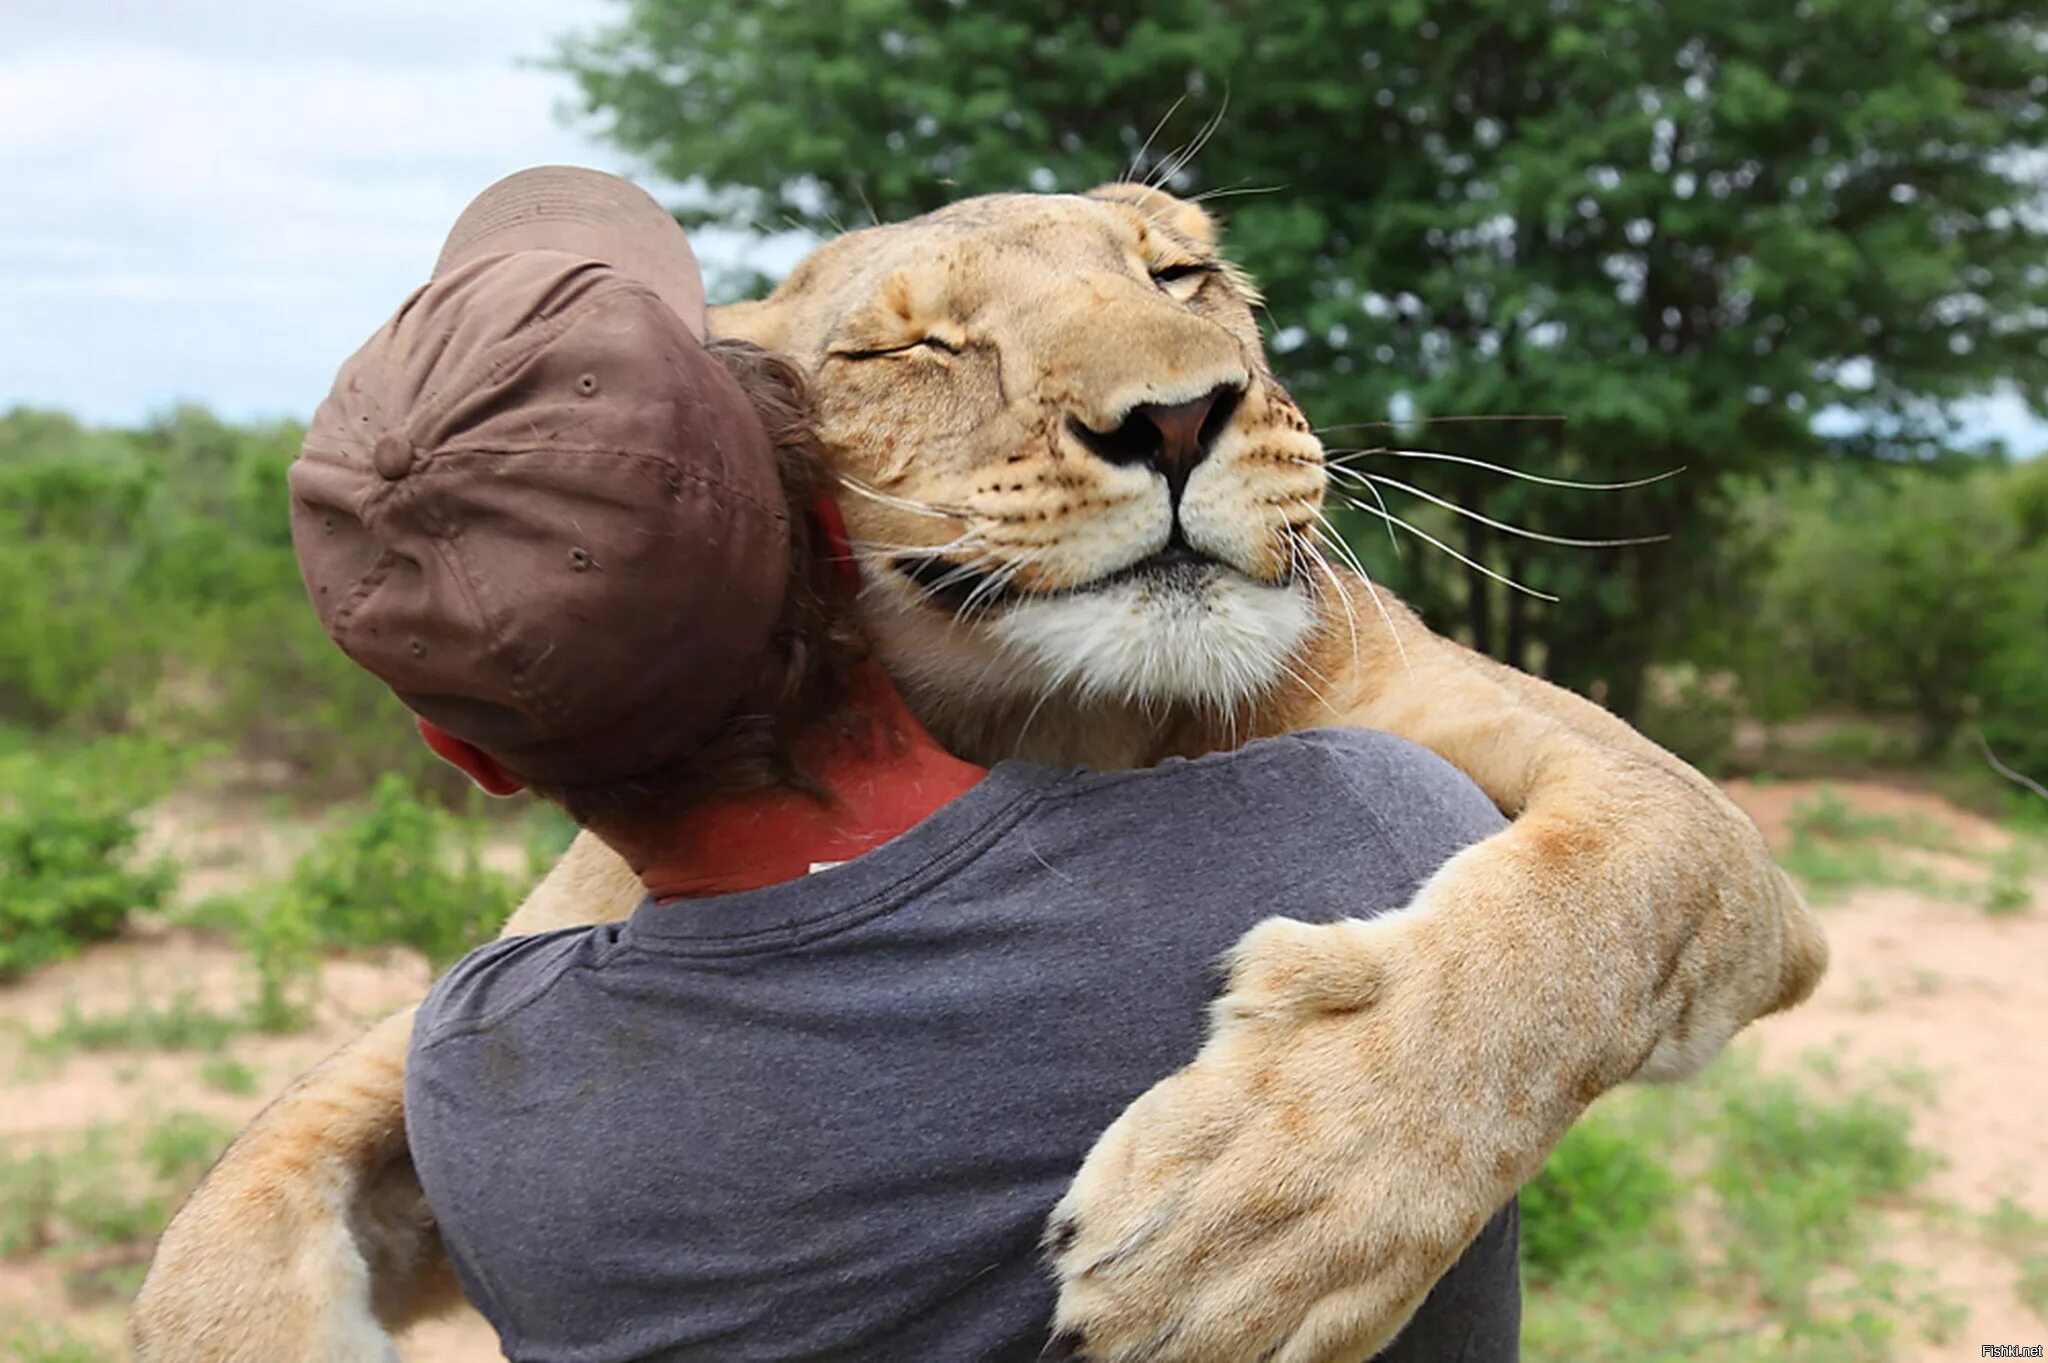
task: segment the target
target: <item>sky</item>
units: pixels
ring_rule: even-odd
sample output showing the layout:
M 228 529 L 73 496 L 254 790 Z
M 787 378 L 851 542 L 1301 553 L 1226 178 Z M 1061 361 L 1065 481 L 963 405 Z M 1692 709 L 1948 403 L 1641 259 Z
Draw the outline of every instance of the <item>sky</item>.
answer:
M 607 23 L 620 8 L 609 0 L 0 0 L 0 410 L 17 403 L 65 409 L 93 422 L 135 423 L 182 400 L 199 400 L 232 419 L 310 415 L 338 366 L 429 272 L 441 238 L 465 203 L 492 180 L 526 165 L 565 161 L 633 175 L 641 169 L 561 113 L 572 91 L 567 77 L 534 66 L 561 35 Z M 1964 415 L 1972 437 L 2003 437 L 2021 455 L 2048 452 L 2048 432 L 2010 392 L 1972 404 Z M 745 259 L 772 273 L 788 268 L 800 246 L 701 233 L 692 238 L 708 266 Z M 634 175 L 670 203 L 677 187 Z
M 566 76 L 533 67 L 560 35 L 608 22 L 617 6 L 595 0 L 0 0 L 0 410 L 17 403 L 65 409 L 93 422 L 132 423 L 189 398 L 234 418 L 310 415 L 342 362 L 430 272 L 441 238 L 465 203 L 490 182 L 525 165 L 562 161 L 632 174 L 635 165 L 557 115 L 572 90 Z M 747 249 L 743 242 L 694 239 L 708 261 Z M 781 243 L 762 268 L 786 269 L 793 249 Z M 671 203 L 675 188 L 636 176 Z

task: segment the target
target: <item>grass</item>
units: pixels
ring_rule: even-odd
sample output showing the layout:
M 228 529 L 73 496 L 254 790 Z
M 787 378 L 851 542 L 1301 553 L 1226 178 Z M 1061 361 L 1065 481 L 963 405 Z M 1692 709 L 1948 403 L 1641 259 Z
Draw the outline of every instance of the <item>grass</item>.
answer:
M 2009 848 L 1988 854 L 1961 849 L 1936 821 L 1921 815 L 1902 817 L 1863 813 L 1852 808 L 1831 788 L 1824 786 L 1796 807 L 1789 822 L 1790 840 L 1778 859 L 1803 885 L 1814 902 L 1829 902 L 1860 886 L 1888 886 L 1908 889 L 1935 899 L 1978 905 L 1990 916 L 2014 916 L 2031 911 L 2034 897 L 2028 881 L 2043 859 L 2031 838 L 2017 832 Z M 1982 870 L 1982 880 L 1952 878 L 1937 873 L 1909 857 L 1900 857 L 1900 850 L 1942 854 Z
M 92 1127 L 52 1146 L 28 1147 L 22 1141 L 0 1148 L 0 1256 L 41 1255 L 64 1266 L 67 1296 L 75 1303 L 129 1300 L 139 1285 L 150 1251 L 173 1209 L 227 1145 L 233 1130 L 209 1116 L 175 1111 L 148 1124 Z
M 25 1322 L 0 1331 L 0 1357 L 15 1363 L 103 1363 L 110 1356 L 96 1346 L 60 1326 L 38 1322 Z
M 2015 1290 L 2022 1304 L 2038 1318 L 2048 1322 L 2048 1220 L 2024 1207 L 2010 1196 L 2003 1196 L 1983 1221 L 1986 1240 L 1996 1249 L 2010 1256 L 2017 1270 Z
M 258 1092 L 259 1080 L 255 1071 L 242 1062 L 225 1056 L 208 1059 L 198 1071 L 201 1082 L 217 1091 L 234 1096 L 248 1096 Z
M 91 1051 L 125 1050 L 219 1052 L 232 1037 L 249 1029 L 246 1020 L 204 1009 L 190 991 L 178 994 L 166 1003 L 156 1003 L 136 993 L 123 1010 L 87 1014 L 79 1010 L 74 1001 L 67 1000 L 60 1021 L 49 1031 L 34 1039 L 32 1044 L 45 1051 L 76 1049 Z
M 1911 1276 L 1876 1250 L 1880 1214 L 1907 1201 L 1933 1162 L 1910 1139 L 1910 1102 L 1896 1077 L 1857 1082 L 1816 1069 L 1796 1076 L 1764 1074 L 1736 1057 L 1686 1088 L 1629 1091 L 1603 1102 L 1569 1134 L 1522 1199 L 1524 1262 L 1528 1277 L 1523 1354 L 1532 1362 L 1686 1357 L 1717 1363 L 1887 1358 L 1903 1338 L 1947 1339 L 1957 1327 L 1957 1307 L 1915 1286 Z
M 2013 847 L 1991 858 L 1989 878 L 1983 890 L 1983 907 L 1986 914 L 1995 917 L 2014 917 L 2030 913 L 2036 900 L 2028 881 L 2036 860 L 2022 844 L 2016 843 Z

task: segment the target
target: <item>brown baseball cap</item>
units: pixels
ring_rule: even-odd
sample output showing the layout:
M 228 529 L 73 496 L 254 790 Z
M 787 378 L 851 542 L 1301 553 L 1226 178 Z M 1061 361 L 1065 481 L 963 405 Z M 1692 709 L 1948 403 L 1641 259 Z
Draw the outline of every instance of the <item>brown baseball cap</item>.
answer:
M 675 221 L 638 187 L 597 171 L 545 166 L 493 184 L 460 217 L 429 280 L 342 367 L 289 473 L 292 535 L 309 595 L 330 636 L 424 719 L 488 752 L 519 778 L 548 785 L 588 785 L 643 775 L 704 740 L 758 684 L 788 575 L 788 519 L 770 443 L 739 384 L 703 347 L 704 299 L 695 259 Z

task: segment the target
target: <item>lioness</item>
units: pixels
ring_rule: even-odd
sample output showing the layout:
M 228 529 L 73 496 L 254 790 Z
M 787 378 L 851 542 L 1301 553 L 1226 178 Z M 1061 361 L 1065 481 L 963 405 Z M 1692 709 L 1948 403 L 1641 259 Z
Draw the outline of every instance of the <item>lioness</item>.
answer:
M 995 195 L 825 243 L 765 300 L 716 310 L 712 329 L 788 354 L 812 375 L 821 437 L 844 475 L 872 642 L 927 726 L 961 755 L 1117 766 L 1228 747 L 1257 735 L 1335 724 L 1379 727 L 1427 746 L 1467 772 L 1515 822 L 1449 861 L 1402 913 L 1328 928 L 1272 919 L 1240 943 L 1208 1044 L 1191 1066 L 1141 1099 L 1105 1135 L 1055 1217 L 1049 1240 L 1062 1287 L 1058 1324 L 1093 1358 L 1362 1358 L 1387 1340 L 1487 1215 L 1514 1193 L 1588 1101 L 1622 1080 L 1690 1074 L 1746 1022 L 1805 997 L 1826 961 L 1819 929 L 1752 826 L 1709 782 L 1592 704 L 1450 644 L 1313 546 L 1326 471 L 1311 427 L 1267 370 L 1244 277 L 1217 255 L 1213 222 L 1197 207 L 1144 187 L 1114 184 L 1087 195 Z M 302 1079 L 243 1134 L 167 1232 L 133 1317 L 141 1360 L 391 1358 L 387 1332 L 452 1299 L 453 1287 L 406 1158 L 400 1079 L 411 1014 L 400 1014 Z M 513 916 L 508 934 L 625 917 L 642 896 L 638 879 L 586 834 Z M 1198 456 L 1163 460 L 1162 422 L 1199 421 Z

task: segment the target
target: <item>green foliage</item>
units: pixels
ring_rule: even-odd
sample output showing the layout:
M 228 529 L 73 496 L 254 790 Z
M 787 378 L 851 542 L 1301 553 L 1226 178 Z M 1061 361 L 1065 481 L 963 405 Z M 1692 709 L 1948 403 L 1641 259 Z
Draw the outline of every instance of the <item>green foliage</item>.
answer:
M 2028 913 L 2034 901 L 2031 878 L 2044 862 L 2043 845 L 2019 829 L 2002 850 L 1986 851 L 1961 848 L 1939 823 L 1924 815 L 1891 816 L 1864 813 L 1851 808 L 1831 787 L 1823 786 L 1795 808 L 1788 824 L 1792 836 L 1778 859 L 1803 885 L 1814 902 L 1826 902 L 1855 887 L 1869 885 L 1902 886 L 1932 898 L 1977 905 L 1992 917 Z M 1943 852 L 1949 862 L 1969 863 L 1976 873 L 1959 880 L 1936 872 L 1910 852 Z
M 162 1005 L 138 994 L 120 1011 L 87 1014 L 80 1011 L 74 1001 L 67 1000 L 59 1024 L 34 1042 L 41 1049 L 196 1051 L 218 1051 L 246 1025 L 240 1020 L 204 1009 L 190 992 L 183 992 Z
M 50 1242 L 49 1227 L 56 1213 L 59 1190 L 57 1157 L 46 1151 L 31 1151 L 23 1155 L 0 1157 L 0 1257 L 13 1257 L 41 1250 Z
M 397 701 L 332 647 L 306 603 L 289 541 L 284 473 L 303 436 L 297 424 L 230 428 L 199 408 L 185 407 L 141 431 L 90 430 L 60 415 L 20 408 L 0 415 L 0 620 L 0 723 L 88 736 L 143 729 L 178 744 L 221 743 L 251 758 L 284 762 L 301 779 L 359 788 L 387 769 L 423 776 L 434 768 Z
M 415 948 L 442 966 L 494 935 L 523 891 L 524 885 L 481 865 L 478 826 L 427 803 L 403 779 L 389 775 L 378 782 L 367 806 L 297 861 L 284 893 L 284 902 L 268 918 L 299 916 L 319 943 L 346 946 L 398 944 Z
M 1556 1279 L 1577 1266 L 1635 1244 L 1668 1218 L 1677 1197 L 1678 1183 L 1670 1169 L 1647 1150 L 1636 1136 L 1597 1112 L 1572 1127 L 1537 1177 L 1521 1193 L 1522 1259 L 1533 1280 Z
M 115 791 L 84 789 L 56 772 L 0 792 L 0 981 L 73 954 L 82 944 L 115 936 L 131 910 L 157 908 L 175 883 L 175 870 L 168 861 L 136 865 L 136 802 Z
M 278 1035 L 298 1030 L 308 1023 L 319 979 L 318 935 L 300 898 L 285 893 L 265 911 L 250 915 L 242 941 L 248 950 L 255 979 L 255 991 L 250 1010 L 250 1023 L 260 1030 Z
M 62 1327 L 43 1322 L 23 1322 L 0 1333 L 0 1357 L 15 1363 L 106 1363 L 109 1355 Z
M 1940 755 L 1969 715 L 1981 709 L 2023 762 L 2034 756 L 2038 718 L 2048 704 L 2048 683 L 2038 662 L 2048 644 L 2048 556 L 2028 548 L 2011 493 L 2020 473 L 1989 469 L 1958 478 L 1924 471 L 1833 473 L 1811 479 L 1752 485 L 1735 498 L 1740 531 L 1728 544 L 1749 589 L 1739 595 L 1745 639 L 1737 665 L 1764 690 L 1798 685 L 1805 701 L 1911 713 L 1922 727 L 1921 757 Z M 2014 647 L 2032 659 L 2031 674 L 2011 658 Z
M 202 1083 L 223 1093 L 235 1096 L 246 1096 L 254 1094 L 259 1086 L 258 1076 L 254 1070 L 242 1062 L 224 1056 L 210 1059 L 201 1066 L 199 1076 Z
M 174 1112 L 150 1128 L 141 1142 L 140 1153 L 145 1165 L 158 1181 L 172 1185 L 193 1186 L 204 1175 L 235 1134 L 234 1128 L 198 1113 Z
M 2048 1221 L 2007 1195 L 2001 1197 L 1991 1213 L 1984 1218 L 1984 1230 L 1992 1246 L 2011 1257 L 2016 1269 L 2015 1292 L 2024 1306 L 2037 1317 L 2048 1322 Z
M 1615 1363 L 1645 1357 L 1749 1363 L 1891 1358 L 1902 1336 L 1948 1339 L 1956 1326 L 1956 1309 L 1882 1254 L 1879 1214 L 1912 1191 L 1931 1162 L 1909 1141 L 1910 1120 L 1891 1083 L 1845 1082 L 1839 1076 L 1763 1074 L 1737 1057 L 1724 1059 L 1691 1086 L 1627 1091 L 1604 1100 L 1564 1141 L 1522 1198 L 1524 1264 L 1528 1268 L 1522 1353 L 1533 1363 Z
M 1800 1284 L 1810 1284 L 1835 1239 L 1848 1231 L 1865 1208 L 1911 1187 L 1931 1166 L 1928 1157 L 1912 1145 L 1910 1113 L 1873 1090 L 1854 1091 L 1834 1101 L 1817 1100 L 1797 1082 L 1783 1076 L 1756 1076 L 1729 1095 L 1721 1113 L 1708 1179 L 1739 1237 L 1729 1247 L 1738 1260 L 1794 1275 Z
M 1982 738 L 2001 762 L 2048 787 L 2048 662 L 2048 545 L 2048 460 L 2038 460 L 2007 475 L 2003 490 L 2007 513 L 2018 523 L 2021 545 L 1998 614 L 1988 653 L 1978 672 Z M 2048 807 L 2048 803 L 2029 793 L 2024 798 L 2036 806 Z
M 1652 672 L 1637 725 L 1645 735 L 1709 775 L 1720 775 L 1729 767 L 1740 710 L 1738 690 L 1727 676 L 1710 676 L 1688 663 Z
M 0 1256 L 39 1253 L 74 1264 L 65 1280 L 74 1300 L 132 1297 L 152 1242 L 162 1230 L 171 1211 L 211 1165 L 233 1134 L 229 1127 L 201 1114 L 174 1112 L 146 1125 L 132 1127 L 96 1126 L 53 1146 L 30 1146 L 17 1139 L 0 1145 Z
M 2016 846 L 1991 859 L 1991 875 L 1984 889 L 1983 908 L 1991 917 L 2014 917 L 2029 913 L 2034 905 L 2034 894 L 2029 882 L 2034 862 L 2023 847 Z
M 1932 850 L 1944 850 L 1952 844 L 1947 832 L 1936 822 L 1920 813 L 1903 817 L 1863 813 L 1852 809 L 1832 787 L 1821 786 L 1807 799 L 1795 807 L 1789 823 L 1794 836 L 1849 841 L 1880 839 L 1893 843 Z
M 1660 644 L 1698 628 L 1688 591 L 1720 525 L 1707 493 L 1722 474 L 1811 462 L 1839 446 L 1925 453 L 1946 401 L 2005 380 L 2036 402 L 2048 381 L 2048 285 L 2024 157 L 2043 140 L 2039 7 L 2019 0 L 1908 0 L 1885 7 L 1831 0 L 1794 7 L 1683 0 L 1618 5 L 1595 0 L 1267 0 L 993 0 L 964 7 L 902 0 L 791 0 L 771 6 L 634 0 L 614 23 L 565 47 L 561 61 L 615 142 L 662 173 L 707 189 L 685 217 L 740 228 L 789 224 L 815 231 L 923 212 L 966 194 L 1029 188 L 1078 190 L 1125 173 L 1224 196 L 1230 251 L 1260 278 L 1270 305 L 1276 368 L 1320 425 L 1385 422 L 1405 405 L 1424 418 L 1562 412 L 1572 423 L 1363 428 L 1341 444 L 1449 448 L 1570 477 L 1690 473 L 1619 497 L 1568 495 L 1436 465 L 1432 490 L 1498 519 L 1592 539 L 1672 531 L 1673 544 L 1580 555 L 1533 550 L 1474 522 L 1461 527 L 1459 547 L 1563 598 L 1559 605 L 1525 601 L 1422 552 L 1388 563 L 1376 537 L 1356 537 L 1375 572 L 1434 612 L 1458 609 L 1475 644 L 1580 688 L 1602 680 L 1616 709 L 1633 713 L 1638 672 Z M 1838 405 L 1864 419 L 1860 436 L 1832 441 L 1813 430 L 1813 414 Z M 1364 468 L 1410 473 L 1412 463 L 1362 456 Z

